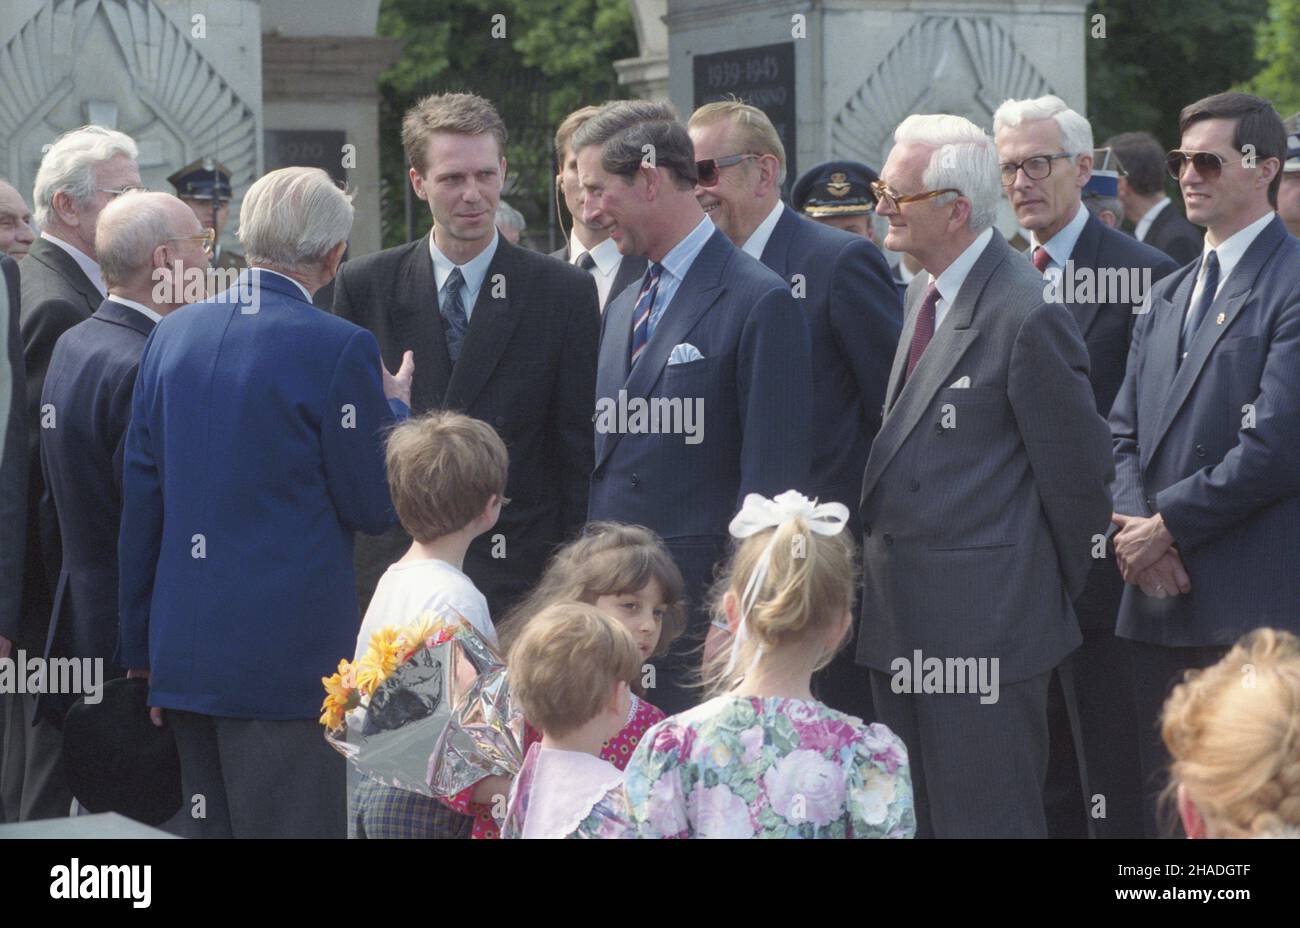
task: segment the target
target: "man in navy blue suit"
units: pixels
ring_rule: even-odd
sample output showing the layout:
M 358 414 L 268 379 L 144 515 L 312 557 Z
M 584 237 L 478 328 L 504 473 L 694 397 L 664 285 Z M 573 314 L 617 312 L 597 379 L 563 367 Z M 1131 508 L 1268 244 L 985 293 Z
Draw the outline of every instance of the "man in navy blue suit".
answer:
M 1126 582 L 1117 633 L 1131 643 L 1144 786 L 1159 791 L 1168 762 L 1157 727 L 1164 698 L 1185 670 L 1213 665 L 1244 632 L 1264 626 L 1300 633 L 1300 596 L 1294 577 L 1300 550 L 1300 242 L 1289 235 L 1275 211 L 1287 141 L 1281 119 L 1266 99 L 1242 93 L 1222 93 L 1186 106 L 1180 116 L 1181 145 L 1168 160 L 1180 183 L 1190 221 L 1207 229 L 1202 256 L 1155 285 L 1148 309 L 1136 321 L 1126 375 L 1110 416 L 1116 460 L 1114 549 Z M 1154 794 L 1145 808 L 1148 834 L 1156 834 Z
M 845 504 L 850 510 L 850 528 L 856 538 L 861 530 L 856 504 L 871 442 L 880 424 L 888 377 L 902 324 L 902 302 L 883 255 L 868 239 L 804 218 L 779 199 L 786 171 L 784 147 L 774 126 L 763 111 L 738 101 L 721 101 L 698 108 L 687 122 L 697 161 L 710 166 L 698 182 L 695 193 L 707 216 L 737 247 L 780 275 L 788 284 L 809 324 L 813 365 L 812 465 L 806 495 Z M 855 665 L 851 640 L 817 681 L 818 696 L 835 708 L 869 720 L 871 716 L 870 687 L 866 672 Z
M 808 487 L 812 453 L 813 380 L 808 322 L 783 279 L 734 246 L 708 218 L 694 195 L 698 172 L 691 140 L 669 105 L 644 101 L 620 101 L 606 105 L 575 132 L 572 141 L 584 194 L 584 220 L 607 229 L 623 255 L 645 255 L 651 262 L 643 279 L 609 303 L 603 321 L 595 408 L 596 450 L 588 517 L 643 524 L 662 535 L 685 578 L 694 611 L 688 632 L 659 667 L 650 699 L 667 712 L 679 711 L 698 699 L 688 686 L 708 611 L 704 598 L 714 565 L 725 554 L 728 524 L 747 493 L 773 494 Z
M 1107 416 L 1123 378 L 1134 315 L 1152 283 L 1177 269 L 1172 258 L 1105 225 L 1083 206 L 1081 196 L 1093 170 L 1093 135 L 1089 122 L 1054 95 L 1034 99 L 1005 101 L 995 113 L 994 124 L 1003 188 L 1021 226 L 1031 232 L 1030 260 L 1074 317 L 1089 353 L 1089 377 L 1100 416 Z M 1140 787 L 1129 650 L 1114 634 L 1123 582 L 1112 557 L 1096 559 L 1075 608 L 1084 640 L 1079 649 L 1061 663 L 1049 692 L 1049 725 L 1052 740 L 1045 800 L 1051 837 L 1141 837 Z
M 121 514 L 122 454 L 140 356 L 156 322 L 184 303 L 184 277 L 206 274 L 208 238 L 189 206 L 170 194 L 132 192 L 113 200 L 99 216 L 94 246 L 109 295 L 90 318 L 73 326 L 56 341 L 44 382 L 40 408 L 47 425 L 40 434 L 40 457 L 45 487 L 40 516 L 44 524 L 56 526 L 63 542 L 45 657 L 102 660 L 104 680 L 124 675 L 116 659 L 118 639 L 118 574 L 117 545 Z M 38 710 L 58 726 L 76 694 L 42 695 Z
M 249 189 L 241 206 L 240 239 L 251 267 L 235 288 L 170 314 L 154 330 L 141 357 L 123 463 L 123 511 L 119 547 L 122 664 L 134 675 L 149 675 L 151 715 L 173 727 L 180 757 L 184 803 L 203 837 L 342 837 L 346 818 L 345 763 L 324 741 L 318 721 L 322 679 L 352 652 L 360 621 L 352 559 L 354 531 L 378 535 L 395 521 L 385 477 L 383 430 L 408 410 L 413 363 L 408 353 L 396 377 L 386 375 L 373 334 L 313 307 L 311 295 L 335 275 L 354 218 L 350 199 L 318 168 L 286 168 L 268 173 Z

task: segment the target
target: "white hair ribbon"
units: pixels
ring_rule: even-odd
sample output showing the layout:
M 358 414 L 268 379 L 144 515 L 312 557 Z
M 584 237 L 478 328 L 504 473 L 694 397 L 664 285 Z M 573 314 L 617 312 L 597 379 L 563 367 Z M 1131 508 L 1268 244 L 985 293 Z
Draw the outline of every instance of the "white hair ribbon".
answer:
M 802 518 L 814 533 L 827 536 L 839 534 L 849 519 L 849 511 L 845 505 L 835 502 L 819 504 L 794 490 L 789 490 L 770 500 L 756 493 L 747 494 L 740 511 L 729 524 L 729 533 L 736 538 L 747 538 L 768 528 L 776 528 L 796 518 Z M 733 641 L 726 673 L 730 674 L 735 666 L 741 646 L 748 636 L 748 616 L 764 583 L 769 569 L 776 536 L 775 531 L 758 560 L 742 594 L 740 606 L 740 621 Z M 763 651 L 760 645 L 748 670 L 752 670 Z

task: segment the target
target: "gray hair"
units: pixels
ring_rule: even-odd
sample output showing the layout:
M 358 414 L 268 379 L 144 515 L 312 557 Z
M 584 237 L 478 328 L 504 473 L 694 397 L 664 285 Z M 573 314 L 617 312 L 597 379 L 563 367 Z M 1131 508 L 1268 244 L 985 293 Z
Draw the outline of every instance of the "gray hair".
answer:
M 609 101 L 575 131 L 570 142 L 570 150 L 576 152 L 593 145 L 601 145 L 601 160 L 604 171 L 629 179 L 635 175 L 643 162 L 648 161 L 657 167 L 668 167 L 677 179 L 677 186 L 684 189 L 695 185 L 698 179 L 693 144 L 685 127 L 678 120 L 676 111 L 669 103 L 644 100 Z
M 94 196 L 96 183 L 93 168 L 119 155 L 138 160 L 138 147 L 131 137 L 121 132 L 95 125 L 89 125 L 64 133 L 53 143 L 43 157 L 36 176 L 33 195 L 34 200 L 33 211 L 36 222 L 43 227 L 48 225 L 51 217 L 53 197 L 60 191 L 66 192 L 78 206 L 84 205 Z
M 1003 102 L 995 112 L 993 125 L 995 135 L 1004 128 L 1015 128 L 1025 121 L 1053 119 L 1059 128 L 1063 151 L 1077 158 L 1080 155 L 1092 155 L 1094 148 L 1094 138 L 1091 125 L 1087 119 L 1069 107 L 1058 96 L 1049 95 L 1038 98 L 1019 100 L 1009 99 Z
M 1002 194 L 997 153 L 992 139 L 976 125 L 963 117 L 952 115 L 911 115 L 899 125 L 894 134 L 895 143 L 916 143 L 931 146 L 935 148 L 921 179 L 927 190 L 955 188 L 971 202 L 971 210 L 968 225 L 969 231 L 980 232 L 994 224 Z M 953 194 L 946 194 L 938 201 L 945 204 L 953 199 Z
M 1099 217 L 1101 212 L 1110 211 L 1115 215 L 1118 226 L 1123 224 L 1125 216 L 1124 208 L 1118 197 L 1091 195 L 1085 194 L 1082 198 L 1082 202 L 1089 212 Z
M 349 238 L 354 214 L 352 196 L 339 188 L 323 169 L 310 167 L 287 167 L 269 172 L 250 187 L 242 200 L 238 237 L 250 264 L 267 265 L 292 270 L 319 263 L 329 251 Z
M 168 193 L 132 191 L 115 198 L 103 209 L 96 227 L 95 240 L 96 253 L 105 283 L 110 287 L 125 285 L 142 271 L 150 267 L 154 250 L 176 236 L 174 203 L 188 210 L 181 201 Z
M 513 228 L 522 233 L 526 228 L 526 221 L 523 215 L 516 209 L 504 200 L 500 200 L 496 211 L 495 218 L 496 223 Z

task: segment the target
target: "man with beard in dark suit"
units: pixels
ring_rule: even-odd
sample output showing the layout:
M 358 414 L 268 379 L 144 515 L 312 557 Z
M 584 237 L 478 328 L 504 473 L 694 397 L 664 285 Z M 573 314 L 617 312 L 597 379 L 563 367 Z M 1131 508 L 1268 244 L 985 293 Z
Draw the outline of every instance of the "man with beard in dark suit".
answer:
M 498 617 L 537 580 L 550 553 L 584 525 L 593 455 L 592 414 L 600 320 L 596 286 L 588 273 L 503 241 L 495 228 L 495 214 L 506 172 L 504 124 L 488 100 L 469 94 L 445 94 L 422 99 L 405 115 L 403 138 L 415 195 L 429 203 L 434 227 L 427 238 L 347 262 L 336 279 L 333 312 L 374 332 L 386 363 L 395 368 L 406 350 L 414 351 L 413 413 L 435 408 L 454 409 L 492 424 L 510 449 L 508 499 L 495 531 L 480 537 L 468 550 L 464 571 L 486 596 L 493 615 Z M 357 546 L 358 591 L 364 608 L 380 575 L 411 543 L 398 529 L 378 539 L 362 539 Z
M 642 255 L 622 255 L 605 228 L 589 226 L 583 218 L 583 192 L 578 180 L 576 155 L 568 145 L 575 131 L 600 110 L 598 106 L 587 106 L 573 112 L 560 124 L 555 137 L 555 149 L 560 172 L 556 177 L 556 189 L 561 195 L 573 221 L 573 227 L 565 246 L 551 255 L 588 271 L 596 281 L 602 312 L 611 300 L 644 274 L 647 260 Z

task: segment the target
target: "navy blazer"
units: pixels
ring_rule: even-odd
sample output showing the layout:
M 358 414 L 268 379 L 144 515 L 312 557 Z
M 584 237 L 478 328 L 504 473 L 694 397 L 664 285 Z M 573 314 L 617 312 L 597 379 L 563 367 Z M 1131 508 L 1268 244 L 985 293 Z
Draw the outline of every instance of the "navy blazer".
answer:
M 272 719 L 308 719 L 319 715 L 321 679 L 352 653 L 360 621 L 352 563 L 354 530 L 378 535 L 395 521 L 386 481 L 382 432 L 395 418 L 383 394 L 378 347 L 373 334 L 313 307 L 292 280 L 256 269 L 243 278 L 253 282 L 255 303 L 241 304 L 222 296 L 172 312 L 154 329 L 141 358 L 123 464 L 123 509 L 119 547 L 122 664 L 151 671 L 150 704 L 219 716 Z
M 839 501 L 855 512 L 872 437 L 879 430 L 889 374 L 902 325 L 902 301 L 882 252 L 867 239 L 803 217 L 785 205 L 762 254 L 762 262 L 786 280 L 808 319 L 813 363 L 812 464 L 807 493 L 824 501 Z
M 811 465 L 812 375 L 808 324 L 784 281 L 716 231 L 699 252 L 634 368 L 629 372 L 633 311 L 641 286 L 629 287 L 607 307 L 603 322 L 597 382 L 596 451 L 589 510 L 590 519 L 610 519 L 650 526 L 672 546 L 675 539 L 697 538 L 712 545 L 726 539 L 728 525 L 747 493 L 756 492 L 770 497 L 789 489 L 806 489 Z M 609 427 L 600 411 L 619 405 L 621 393 L 625 404 L 635 401 L 697 403 L 703 410 L 702 441 L 688 444 L 686 435 L 622 431 Z M 691 343 L 703 357 L 683 363 L 667 364 L 675 345 Z
M 1145 236 L 1144 243 L 1169 255 L 1179 267 L 1199 257 L 1203 251 L 1204 232 L 1187 220 L 1176 202 L 1171 202 L 1154 219 Z
M 101 658 L 106 664 L 106 679 L 122 675 L 116 660 L 118 629 L 117 541 L 120 529 L 122 453 L 140 355 L 156 323 L 136 309 L 106 299 L 90 318 L 70 328 L 56 343 L 44 382 L 41 407 L 53 413 L 53 427 L 40 430 L 40 457 L 45 489 L 41 506 L 41 520 L 57 527 L 62 543 L 62 561 L 58 572 L 45 655 L 49 657 Z M 58 721 L 74 699 L 43 698 Z
M 1117 632 L 1121 637 L 1166 646 L 1227 646 L 1252 627 L 1269 626 L 1300 633 L 1300 589 L 1295 572 L 1300 553 L 1300 245 L 1275 214 L 1220 288 L 1181 365 L 1178 360 L 1179 334 L 1195 281 L 1196 263 L 1189 264 L 1154 287 L 1150 310 L 1137 319 L 1125 381 L 1110 416 L 1116 461 L 1115 508 L 1118 513 L 1145 516 L 1162 513 L 1192 582 L 1190 594 L 1156 600 L 1130 585 L 1125 588 Z

